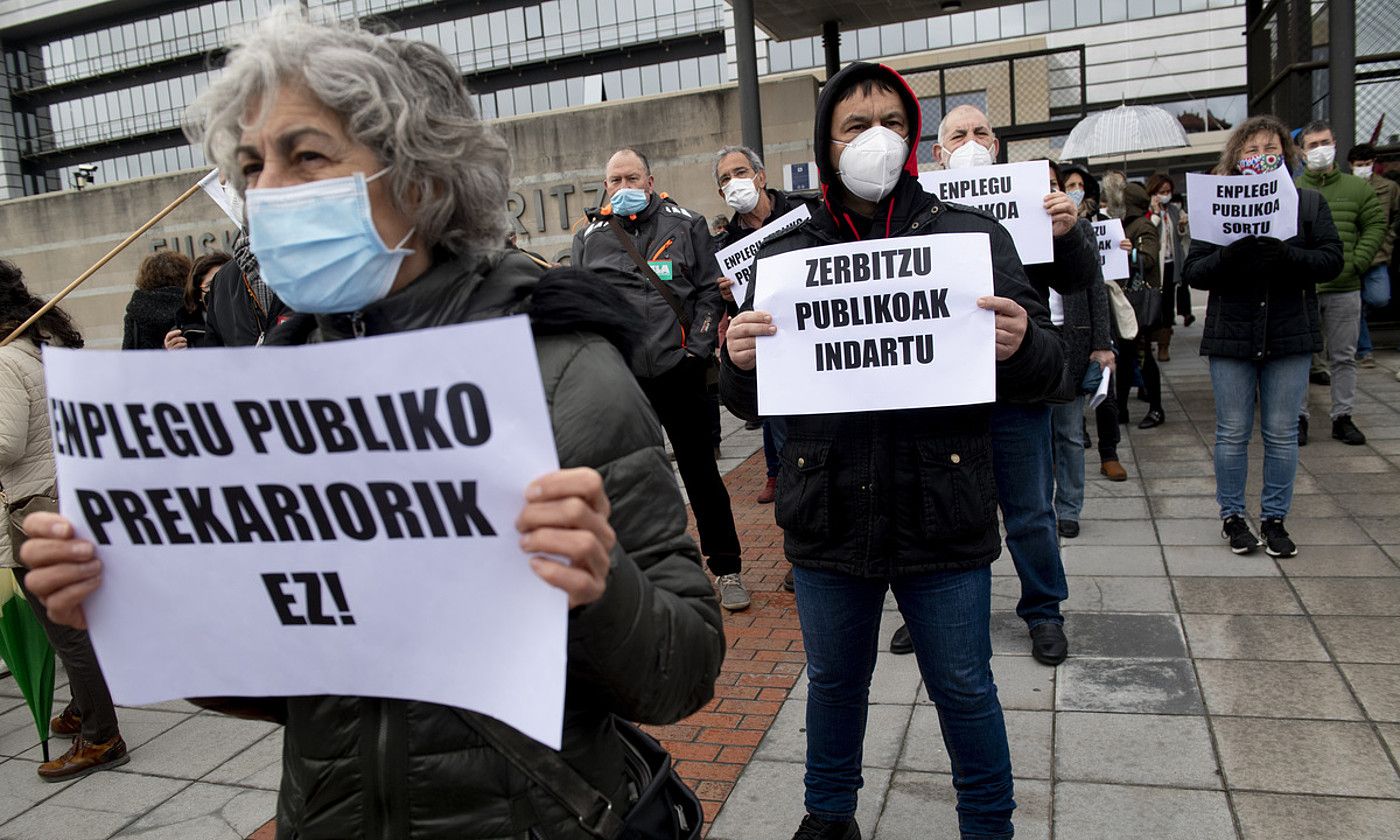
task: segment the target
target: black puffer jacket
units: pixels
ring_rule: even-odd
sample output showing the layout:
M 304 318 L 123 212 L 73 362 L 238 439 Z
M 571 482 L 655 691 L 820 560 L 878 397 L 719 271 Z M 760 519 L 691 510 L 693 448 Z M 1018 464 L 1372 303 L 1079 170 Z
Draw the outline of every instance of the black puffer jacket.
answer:
M 154 289 L 136 289 L 130 298 L 124 315 L 122 349 L 163 349 L 164 336 L 174 327 L 177 312 L 183 305 L 183 290 L 178 287 L 163 287 Z
M 1248 259 L 1235 260 L 1226 248 L 1194 239 L 1185 263 L 1184 276 L 1190 286 L 1210 292 L 1200 354 L 1253 360 L 1320 351 L 1323 347 L 1315 285 L 1335 277 L 1343 265 L 1343 247 L 1325 200 L 1315 190 L 1299 189 L 1298 235 L 1286 241 L 1287 262 L 1267 269 Z
M 775 517 L 785 533 L 785 555 L 796 565 L 870 577 L 979 568 L 993 562 L 1000 550 L 990 438 L 991 404 L 949 408 L 791 416 L 778 479 Z M 826 196 L 809 223 L 765 244 L 760 257 L 861 238 L 912 236 L 957 232 L 978 232 L 990 235 L 995 294 L 1014 299 L 1027 310 L 1031 321 L 1019 352 L 997 365 L 998 394 L 1029 400 L 1041 399 L 1061 382 L 1064 350 L 1049 323 L 1048 312 L 1027 281 L 1010 235 L 989 214 L 942 202 L 918 186 L 912 149 L 908 166 L 892 194 L 878 204 L 874 220 L 861 220 L 842 207 L 838 177 L 826 161 L 819 160 Z M 903 92 L 913 135 L 918 136 L 918 103 L 899 75 L 885 66 L 857 63 L 838 74 L 825 86 L 817 112 L 817 149 L 829 147 L 828 120 L 839 93 L 865 78 L 881 78 Z M 725 354 L 721 374 L 721 396 L 732 411 L 750 420 L 757 415 L 756 374 L 737 369 Z M 751 286 L 766 281 L 756 271 Z M 744 307 L 752 309 L 753 289 Z
M 567 686 L 562 756 L 622 811 L 630 806 L 629 782 L 610 715 L 647 723 L 669 723 L 691 713 L 710 699 L 724 650 L 720 613 L 694 543 L 687 534 L 685 508 L 665 455 L 659 425 L 617 347 L 603 336 L 626 337 L 625 303 L 595 275 L 567 268 L 547 273 L 518 251 L 486 256 L 443 259 L 413 284 L 353 316 L 295 317 L 269 336 L 269 343 L 333 340 L 427 328 L 526 312 L 530 313 L 561 466 L 594 466 L 604 478 L 618 540 L 604 597 L 570 614 Z M 204 702 L 211 708 L 263 716 L 286 723 L 282 782 L 277 815 L 279 840 L 331 840 L 395 838 L 422 840 L 589 839 L 575 818 L 481 738 L 470 724 L 474 713 L 427 703 L 372 698 L 323 696 Z
M 205 319 L 207 332 L 200 345 L 206 347 L 256 345 L 280 323 L 292 315 L 291 311 L 274 294 L 266 312 L 257 304 L 237 260 L 231 260 L 216 272 L 207 298 Z

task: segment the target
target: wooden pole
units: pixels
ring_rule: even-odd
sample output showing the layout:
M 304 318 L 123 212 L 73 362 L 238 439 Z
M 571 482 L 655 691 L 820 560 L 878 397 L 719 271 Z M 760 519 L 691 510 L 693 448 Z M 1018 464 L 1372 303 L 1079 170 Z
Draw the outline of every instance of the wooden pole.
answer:
M 35 313 L 0 342 L 0 347 L 6 346 L 21 335 L 69 294 L 183 203 L 202 189 L 201 185 L 197 182 L 176 199 L 111 250 L 96 263 L 74 280 L 47 302 Z

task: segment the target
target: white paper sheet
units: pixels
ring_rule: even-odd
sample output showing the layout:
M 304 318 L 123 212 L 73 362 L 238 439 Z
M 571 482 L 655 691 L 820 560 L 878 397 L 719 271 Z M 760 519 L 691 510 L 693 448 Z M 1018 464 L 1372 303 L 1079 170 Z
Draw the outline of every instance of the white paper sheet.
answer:
M 1096 235 L 1103 280 L 1120 280 L 1128 278 L 1130 274 L 1128 255 L 1120 246 L 1122 241 L 1126 238 L 1121 219 L 1093 220 L 1092 222 Z
M 1049 161 L 1039 160 L 962 169 L 930 171 L 919 174 L 919 181 L 925 190 L 945 201 L 977 207 L 995 216 L 1013 237 L 1022 263 L 1029 264 L 1053 262 L 1053 234 L 1051 218 L 1044 208 L 1044 201 L 1050 190 Z
M 716 253 L 716 258 L 720 266 L 722 275 L 735 281 L 732 290 L 735 300 L 742 304 L 745 300 L 754 262 L 760 248 L 766 241 L 806 222 L 811 216 L 809 206 L 803 204 Z
M 1188 203 L 1192 239 L 1224 246 L 1247 236 L 1271 237 L 1286 241 L 1297 234 L 1298 193 L 1286 167 L 1261 175 L 1243 175 L 1221 176 L 1187 173 Z

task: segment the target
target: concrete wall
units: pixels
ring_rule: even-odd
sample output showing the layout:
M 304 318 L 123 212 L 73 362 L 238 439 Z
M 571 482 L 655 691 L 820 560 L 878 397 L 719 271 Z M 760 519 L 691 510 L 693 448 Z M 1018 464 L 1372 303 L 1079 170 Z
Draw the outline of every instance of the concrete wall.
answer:
M 515 162 L 510 212 L 517 220 L 519 244 L 550 257 L 567 252 L 574 226 L 582 219 L 584 206 L 596 206 L 603 168 L 611 149 L 636 144 L 651 159 L 658 190 L 668 192 L 678 202 L 709 217 L 726 210 L 711 178 L 712 155 L 720 146 L 740 141 L 737 93 L 734 88 L 715 88 L 498 121 L 513 151 Z M 0 202 L 0 256 L 21 266 L 34 293 L 46 298 L 70 282 L 205 173 L 187 172 Z M 140 260 L 157 249 L 173 247 L 187 254 L 228 246 L 235 228 L 212 201 L 199 192 L 69 296 L 64 305 L 83 330 L 91 348 L 120 346 L 122 317 Z M 783 164 L 811 160 L 811 136 L 817 85 L 815 77 L 807 75 L 766 82 L 762 87 L 767 165 L 779 187 Z

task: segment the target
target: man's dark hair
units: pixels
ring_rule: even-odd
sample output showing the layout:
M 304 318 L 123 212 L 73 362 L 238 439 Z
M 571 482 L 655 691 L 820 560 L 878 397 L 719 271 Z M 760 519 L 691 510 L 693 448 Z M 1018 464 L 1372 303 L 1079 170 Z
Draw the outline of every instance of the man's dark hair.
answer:
M 1327 122 L 1320 120 L 1313 120 L 1305 125 L 1301 130 L 1299 134 L 1299 139 L 1301 144 L 1302 138 L 1312 134 L 1327 133 L 1332 133 L 1332 129 Z
M 837 105 L 855 96 L 858 92 L 862 95 L 869 96 L 873 91 L 878 90 L 898 96 L 902 97 L 899 91 L 887 80 L 883 78 L 868 78 L 853 84 L 841 93 L 837 100 Z
M 642 163 L 646 174 L 650 176 L 652 173 L 649 161 L 646 155 L 635 147 L 625 146 L 616 150 L 610 158 L 622 153 L 630 153 L 636 155 Z
M 1347 158 L 1347 163 L 1352 163 L 1356 161 L 1367 160 L 1375 161 L 1377 154 L 1375 146 L 1369 143 L 1361 143 L 1353 146 L 1348 153 Z

